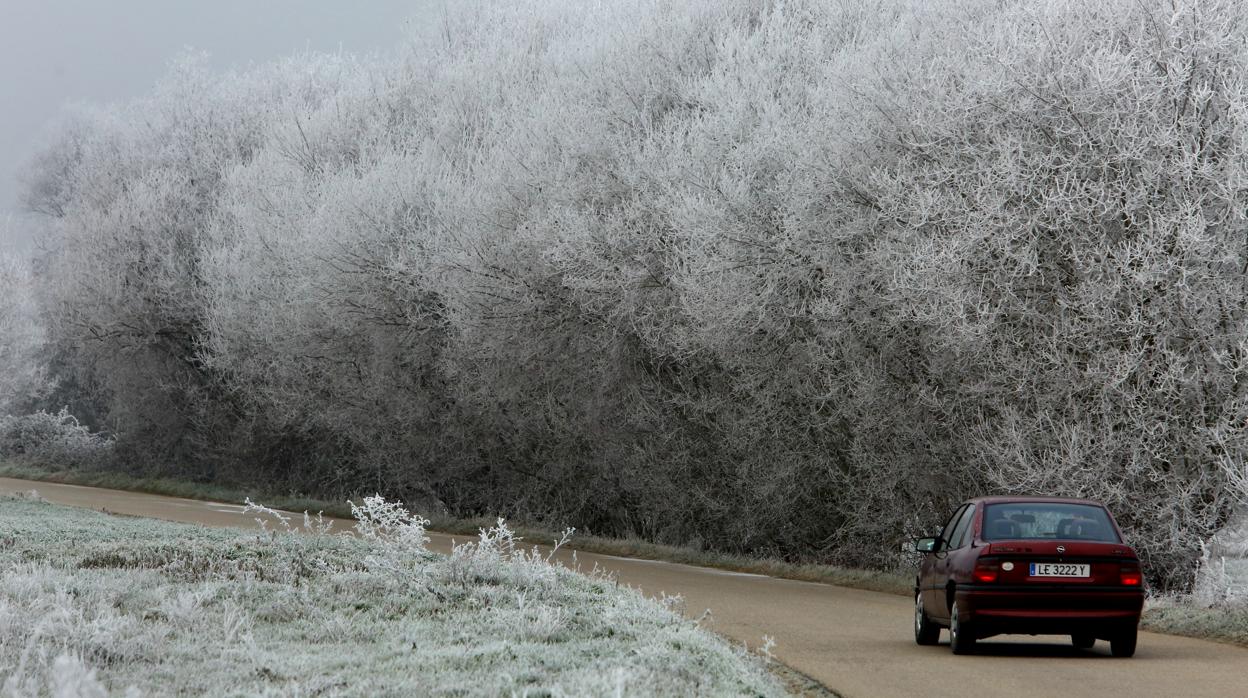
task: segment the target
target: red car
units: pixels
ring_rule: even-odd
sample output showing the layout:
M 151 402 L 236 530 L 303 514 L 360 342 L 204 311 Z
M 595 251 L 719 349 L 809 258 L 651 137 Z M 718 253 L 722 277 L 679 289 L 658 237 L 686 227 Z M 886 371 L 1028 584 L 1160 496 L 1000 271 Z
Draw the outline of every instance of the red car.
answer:
M 917 540 L 915 549 L 923 554 L 915 589 L 915 638 L 918 645 L 937 645 L 941 628 L 948 627 L 953 654 L 973 653 L 977 640 L 1000 634 L 1047 634 L 1070 635 L 1075 648 L 1090 649 L 1097 639 L 1108 640 L 1114 657 L 1130 657 L 1135 653 L 1138 624 L 1145 595 L 1141 564 L 1107 509 L 1097 501 L 1039 497 L 984 497 L 967 501 L 950 517 L 939 536 Z

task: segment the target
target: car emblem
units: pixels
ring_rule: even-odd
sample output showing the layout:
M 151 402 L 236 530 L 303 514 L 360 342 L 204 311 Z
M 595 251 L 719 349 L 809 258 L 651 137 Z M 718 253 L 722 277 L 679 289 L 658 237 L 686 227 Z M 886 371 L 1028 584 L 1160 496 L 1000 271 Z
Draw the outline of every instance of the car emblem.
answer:
M 1066 552 L 1066 548 L 1062 545 L 1058 545 L 1056 549 L 1056 551 L 1060 554 L 1064 553 Z

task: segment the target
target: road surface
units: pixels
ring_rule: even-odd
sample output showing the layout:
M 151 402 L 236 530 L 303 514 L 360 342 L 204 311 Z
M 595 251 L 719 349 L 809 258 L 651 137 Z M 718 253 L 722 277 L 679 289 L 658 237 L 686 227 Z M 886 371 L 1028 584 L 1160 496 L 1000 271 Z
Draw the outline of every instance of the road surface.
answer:
M 981 642 L 978 655 L 953 657 L 946 645 L 921 648 L 912 641 L 912 600 L 900 596 L 684 565 L 577 552 L 582 569 L 597 565 L 614 573 L 619 581 L 653 594 L 681 594 L 691 615 L 711 609 L 710 629 L 756 648 L 765 634 L 774 637 L 776 658 L 845 696 L 1007 696 L 1011 697 L 1142 696 L 1248 696 L 1248 650 L 1229 645 L 1142 632 L 1135 659 L 1110 658 L 1107 643 L 1100 642 L 1090 651 L 1075 650 L 1061 638 L 998 637 Z M 240 506 L 77 486 L 0 478 L 0 493 L 35 490 L 51 502 L 125 514 L 214 526 L 256 526 Z M 433 533 L 431 548 L 447 551 L 454 537 Z

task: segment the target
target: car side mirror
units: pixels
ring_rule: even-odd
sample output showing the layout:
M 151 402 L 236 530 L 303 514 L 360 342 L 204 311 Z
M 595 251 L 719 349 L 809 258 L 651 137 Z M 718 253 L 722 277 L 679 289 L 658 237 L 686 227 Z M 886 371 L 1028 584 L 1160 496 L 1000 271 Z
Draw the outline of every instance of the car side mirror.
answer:
M 936 551 L 939 538 L 922 538 L 915 541 L 915 551 L 922 553 L 932 553 Z

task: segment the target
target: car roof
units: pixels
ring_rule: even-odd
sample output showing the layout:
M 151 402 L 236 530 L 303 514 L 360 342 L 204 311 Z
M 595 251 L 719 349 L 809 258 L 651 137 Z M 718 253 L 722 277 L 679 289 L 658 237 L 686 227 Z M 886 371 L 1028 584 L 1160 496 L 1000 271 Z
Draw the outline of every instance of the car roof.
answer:
M 1101 502 L 1095 500 L 1065 497 L 1045 496 L 986 496 L 970 499 L 965 503 L 988 504 L 1046 502 L 1068 504 L 1080 504 L 1105 508 Z

